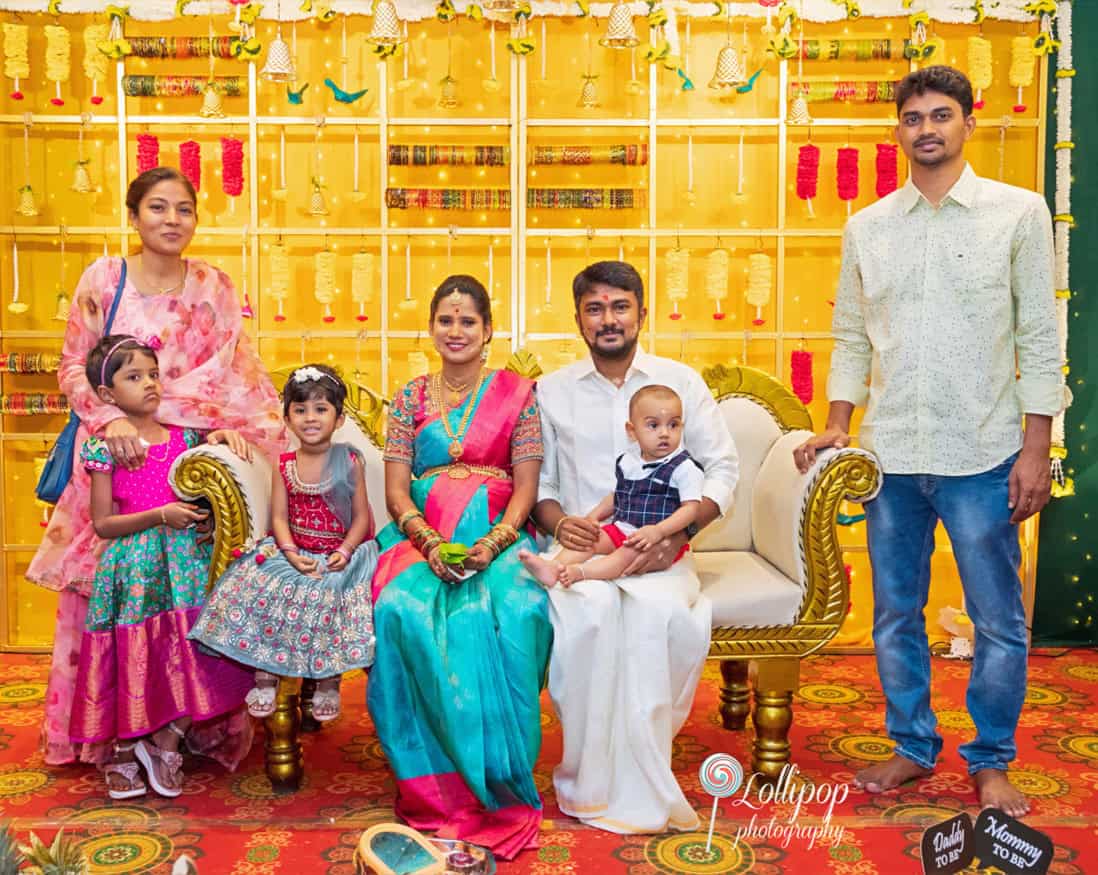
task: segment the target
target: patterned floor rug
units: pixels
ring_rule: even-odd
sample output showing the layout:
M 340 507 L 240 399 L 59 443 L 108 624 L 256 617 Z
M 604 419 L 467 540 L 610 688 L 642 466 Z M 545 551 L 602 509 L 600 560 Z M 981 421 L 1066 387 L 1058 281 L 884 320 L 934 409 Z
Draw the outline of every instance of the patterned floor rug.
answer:
M 353 850 L 363 829 L 392 819 L 393 783 L 365 708 L 363 675 L 344 683 L 344 715 L 317 734 L 305 736 L 307 777 L 300 793 L 275 797 L 263 773 L 261 737 L 239 772 L 230 775 L 206 760 L 189 761 L 184 794 L 174 801 L 152 796 L 113 805 L 106 797 L 100 775 L 89 767 L 46 767 L 37 748 L 48 664 L 44 656 L 0 655 L 0 816 L 23 841 L 32 830 L 47 841 L 60 826 L 80 841 L 93 873 L 169 873 L 171 861 L 184 852 L 196 859 L 201 875 L 353 875 Z M 791 875 L 894 875 L 920 872 L 919 843 L 923 828 L 965 809 L 976 817 L 977 799 L 956 749 L 974 730 L 963 704 L 969 664 L 936 659 L 933 700 L 946 745 L 934 776 L 878 797 L 850 790 L 825 824 L 826 805 L 810 801 L 797 812 L 794 793 L 751 797 L 759 810 L 721 802 L 710 848 L 703 833 L 626 837 L 589 829 L 558 812 L 550 774 L 560 752 L 560 727 L 546 696 L 543 700 L 544 744 L 536 776 L 546 803 L 541 847 L 498 869 L 501 875 L 640 875 L 660 873 Z M 1033 799 L 1033 812 L 1024 822 L 1047 834 L 1056 846 L 1052 871 L 1058 875 L 1098 875 L 1098 653 L 1076 650 L 1037 653 L 1031 657 L 1026 702 L 1018 734 L 1019 754 L 1009 777 Z M 810 659 L 803 668 L 792 733 L 797 788 L 807 781 L 821 797 L 826 786 L 837 795 L 861 766 L 888 757 L 891 746 L 883 739 L 883 702 L 871 656 L 827 656 Z M 689 798 L 708 825 L 712 802 L 699 781 L 699 765 L 715 751 L 749 762 L 750 730 L 732 734 L 721 727 L 717 712 L 719 673 L 708 665 L 690 719 L 674 743 L 674 768 Z

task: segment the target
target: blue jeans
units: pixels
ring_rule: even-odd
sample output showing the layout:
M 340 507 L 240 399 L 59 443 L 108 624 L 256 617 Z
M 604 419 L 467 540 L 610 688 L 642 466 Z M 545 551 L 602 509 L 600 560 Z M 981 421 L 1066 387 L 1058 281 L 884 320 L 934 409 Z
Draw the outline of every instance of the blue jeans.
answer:
M 878 671 L 886 699 L 886 726 L 899 754 L 925 768 L 932 768 L 943 744 L 930 703 L 930 659 L 924 613 L 928 596 L 935 527 L 940 518 L 950 538 L 965 594 L 965 608 L 975 627 L 974 655 L 967 693 L 967 706 L 977 731 L 975 739 L 959 748 L 971 774 L 986 768 L 1005 770 L 1016 754 L 1014 734 L 1026 691 L 1027 635 L 1018 569 L 1021 559 L 1017 527 L 1009 522 L 1008 480 L 1016 455 L 989 471 L 969 476 L 886 475 L 878 497 L 865 505 L 874 595 L 874 638 Z

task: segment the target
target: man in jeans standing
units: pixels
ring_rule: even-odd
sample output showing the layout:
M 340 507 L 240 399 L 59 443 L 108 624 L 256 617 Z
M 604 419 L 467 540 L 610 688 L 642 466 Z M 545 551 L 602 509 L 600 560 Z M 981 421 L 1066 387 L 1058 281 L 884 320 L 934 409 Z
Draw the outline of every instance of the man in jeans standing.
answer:
M 856 214 L 846 225 L 833 326 L 835 344 L 828 387 L 830 406 L 826 429 L 793 452 L 799 469 L 808 470 L 820 448 L 847 446 L 853 408 L 867 405 L 859 441 L 879 457 L 885 476 L 880 496 L 865 506 L 874 591 L 874 637 L 878 670 L 886 700 L 886 726 L 896 748 L 891 759 L 858 772 L 856 785 L 875 793 L 930 774 L 942 745 L 930 699 L 930 658 L 924 618 L 936 524 L 940 518 L 950 537 L 976 636 L 967 700 L 977 737 L 960 748 L 984 807 L 995 806 L 1016 817 L 1030 810 L 1026 798 L 1007 781 L 1006 770 L 1016 753 L 1014 734 L 1026 691 L 1027 632 L 1018 571 L 1020 556 L 1017 525 L 1043 508 L 1050 496 L 1050 429 L 1065 400 L 1054 302 L 1052 225 L 1047 205 L 1038 194 L 977 176 L 963 157 L 964 144 L 975 131 L 972 87 L 962 72 L 936 65 L 909 74 L 898 86 L 896 136 L 911 166 L 907 185 Z

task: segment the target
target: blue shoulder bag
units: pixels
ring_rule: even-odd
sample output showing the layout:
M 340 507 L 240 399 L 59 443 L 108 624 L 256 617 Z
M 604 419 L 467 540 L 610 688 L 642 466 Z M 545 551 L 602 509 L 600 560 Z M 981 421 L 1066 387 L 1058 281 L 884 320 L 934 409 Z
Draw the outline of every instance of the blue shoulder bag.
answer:
M 35 490 L 38 500 L 52 504 L 56 504 L 71 479 L 77 434 L 81 422 L 75 412 L 70 412 L 70 418 L 51 449 Z M 123 258 L 120 278 L 104 329 L 103 336 L 109 336 L 117 309 L 123 295 L 127 272 L 127 261 Z

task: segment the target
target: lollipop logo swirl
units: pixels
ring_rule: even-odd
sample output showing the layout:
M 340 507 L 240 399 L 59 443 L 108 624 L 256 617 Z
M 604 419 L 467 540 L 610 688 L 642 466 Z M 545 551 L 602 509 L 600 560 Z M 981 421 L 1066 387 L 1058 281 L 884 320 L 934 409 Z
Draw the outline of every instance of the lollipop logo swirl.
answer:
M 699 778 L 702 788 L 709 794 L 717 798 L 726 798 L 735 794 L 742 785 L 744 776 L 743 768 L 737 759 L 728 754 L 716 753 L 709 756 L 703 763 L 699 772 Z

